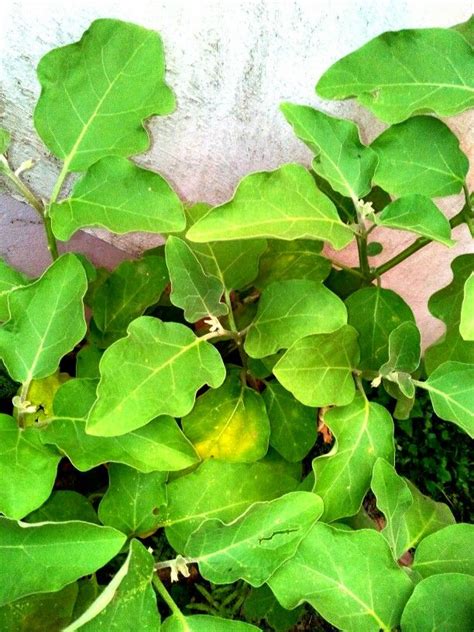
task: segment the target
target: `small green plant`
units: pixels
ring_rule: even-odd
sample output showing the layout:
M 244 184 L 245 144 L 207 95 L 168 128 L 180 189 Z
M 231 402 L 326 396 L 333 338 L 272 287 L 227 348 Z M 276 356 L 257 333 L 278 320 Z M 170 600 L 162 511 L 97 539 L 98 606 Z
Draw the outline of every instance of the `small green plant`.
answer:
M 21 175 L 31 163 L 15 168 L 8 160 L 9 133 L 0 132 L 0 171 L 42 217 L 53 262 L 40 278 L 32 280 L 0 261 L 0 351 L 3 401 L 0 419 L 0 550 L 0 629 L 5 630 L 62 630 L 148 630 L 208 632 L 256 630 L 255 623 L 283 631 L 295 624 L 304 603 L 337 628 L 353 631 L 473 630 L 473 525 L 457 523 L 449 507 L 426 496 L 397 472 L 393 417 L 406 420 L 418 398 L 427 393 L 437 416 L 474 435 L 474 254 L 454 258 L 452 282 L 430 298 L 429 310 L 446 324 L 446 333 L 421 356 L 420 335 L 410 306 L 384 284 L 384 274 L 432 241 L 453 245 L 452 229 L 463 224 L 474 232 L 472 200 L 466 184 L 468 161 L 451 129 L 437 116 L 452 116 L 474 105 L 474 21 L 449 29 L 409 30 L 383 34 L 333 65 L 318 82 L 317 93 L 328 100 L 354 97 L 389 126 L 368 146 L 361 142 L 357 124 L 302 105 L 284 103 L 281 111 L 297 135 L 315 153 L 311 170 L 294 163 L 243 178 L 230 201 L 215 208 L 202 203 L 185 205 L 161 175 L 136 165 L 129 157 L 147 150 L 150 140 L 143 121 L 174 110 L 174 95 L 164 80 L 164 53 L 158 34 L 114 19 L 96 20 L 79 42 L 49 52 L 37 68 L 42 90 L 34 115 L 35 130 L 62 166 L 49 199 L 38 198 Z M 166 234 L 166 243 L 109 272 L 95 268 L 83 255 L 59 254 L 57 244 L 84 227 L 100 227 L 116 233 L 143 231 Z M 417 234 L 414 244 L 376 266 L 371 258 L 384 252 L 376 234 L 380 226 Z M 352 269 L 321 253 L 325 241 L 338 251 L 355 241 L 360 265 Z M 432 199 L 462 193 L 464 200 L 450 222 Z M 63 193 L 70 174 L 80 174 L 69 194 Z M 191 573 L 197 576 L 188 604 L 185 596 Z M 389 407 L 381 406 L 377 387 L 383 388 Z M 421 283 L 428 269 L 406 283 Z M 321 450 L 321 436 L 333 447 Z

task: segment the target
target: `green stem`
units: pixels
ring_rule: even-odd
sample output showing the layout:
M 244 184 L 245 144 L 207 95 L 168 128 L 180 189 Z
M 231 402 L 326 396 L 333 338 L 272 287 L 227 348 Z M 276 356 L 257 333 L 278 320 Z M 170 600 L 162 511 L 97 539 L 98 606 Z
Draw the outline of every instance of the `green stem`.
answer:
M 424 237 L 420 237 L 408 247 L 374 270 L 371 275 L 372 279 L 383 274 L 393 268 L 416 252 L 433 242 L 433 240 Z M 468 223 L 466 218 L 467 212 L 467 205 L 466 203 L 462 210 L 450 220 L 450 225 L 452 229 L 464 223 Z
M 175 615 L 183 624 L 187 623 L 185 617 L 165 587 L 156 573 L 154 573 L 152 582 L 157 592 L 169 608 L 173 615 Z M 182 626 L 186 629 L 188 626 Z
M 333 266 L 341 269 L 353 275 L 363 279 L 365 278 L 361 271 L 357 269 L 347 266 L 336 260 L 331 257 L 330 259 L 329 259 Z
M 462 210 L 464 213 L 464 219 L 469 229 L 471 235 L 474 239 L 474 210 L 472 206 L 470 198 L 470 194 L 465 184 L 463 184 L 463 190 L 465 198 L 465 204 Z
M 37 211 L 43 222 L 47 239 L 48 249 L 50 252 L 53 260 L 55 260 L 59 257 L 56 240 L 52 231 L 50 218 L 43 203 L 28 187 L 11 168 L 8 162 L 4 156 L 0 156 L 0 161 L 4 168 L 2 171 L 13 184 L 27 202 Z
M 230 292 L 227 290 L 225 290 L 224 295 L 224 299 L 229 311 L 228 316 L 228 321 L 230 329 L 233 333 L 235 342 L 241 359 L 242 365 L 246 372 L 248 364 L 248 359 L 246 354 L 243 348 L 243 336 L 241 332 L 237 328 L 233 312 L 231 299 L 230 298 Z
M 367 230 L 363 216 L 359 208 L 359 201 L 354 196 L 353 201 L 356 211 L 359 228 L 359 232 L 356 236 L 356 240 L 359 258 L 359 268 L 365 281 L 370 284 L 372 280 L 371 275 L 371 271 L 367 251 Z

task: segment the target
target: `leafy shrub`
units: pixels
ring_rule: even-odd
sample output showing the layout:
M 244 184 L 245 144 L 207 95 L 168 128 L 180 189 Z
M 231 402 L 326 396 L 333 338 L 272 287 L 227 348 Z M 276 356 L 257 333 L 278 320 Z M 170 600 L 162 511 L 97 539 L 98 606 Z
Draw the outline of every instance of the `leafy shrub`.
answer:
M 106 19 L 94 22 L 79 42 L 49 52 L 37 68 L 42 90 L 34 115 L 35 129 L 62 167 L 48 201 L 36 197 L 21 174 L 31 163 L 15 170 L 8 160 L 9 133 L 0 132 L 1 171 L 42 217 L 53 262 L 38 280 L 0 263 L 0 357 L 10 377 L 2 379 L 6 398 L 19 388 L 0 419 L 1 520 L 0 629 L 9 630 L 43 629 L 205 631 L 257 629 L 250 621 L 282 630 L 293 626 L 304 602 L 334 626 L 347 631 L 473 629 L 472 525 L 457 523 L 449 507 L 426 496 L 393 467 L 407 457 L 395 451 L 393 417 L 374 389 L 380 385 L 396 419 L 407 419 L 417 400 L 427 392 L 436 415 L 472 436 L 474 429 L 473 255 L 465 254 L 452 261 L 453 280 L 429 300 L 429 310 L 446 324 L 446 333 L 421 356 L 419 332 L 409 305 L 384 284 L 384 273 L 432 241 L 452 246 L 452 229 L 465 223 L 473 231 L 473 209 L 465 180 L 469 163 L 451 129 L 439 118 L 464 111 L 474 103 L 473 21 L 452 29 L 426 29 L 383 34 L 338 62 L 319 79 L 317 94 L 330 100 L 354 97 L 389 126 L 369 145 L 362 144 L 356 124 L 301 105 L 283 103 L 282 113 L 315 155 L 311 170 L 294 163 L 243 178 L 232 199 L 214 209 L 204 204 L 184 205 L 163 177 L 132 162 L 129 157 L 148 149 L 150 139 L 143 124 L 147 117 L 172 113 L 175 98 L 164 80 L 164 55 L 159 35 L 134 25 Z M 166 244 L 110 272 L 97 270 L 84 256 L 58 253 L 57 240 L 66 241 L 79 229 L 98 226 L 119 234 L 137 230 L 167 234 Z M 379 226 L 416 233 L 414 243 L 377 267 L 370 260 L 384 248 L 374 237 Z M 321 252 L 325 241 L 338 250 L 356 241 L 360 264 L 352 269 Z M 463 193 L 460 209 L 449 222 L 431 198 Z M 69 174 L 80 174 L 69 194 L 63 194 Z M 407 281 L 421 283 L 428 270 Z M 86 323 L 84 306 L 93 314 Z

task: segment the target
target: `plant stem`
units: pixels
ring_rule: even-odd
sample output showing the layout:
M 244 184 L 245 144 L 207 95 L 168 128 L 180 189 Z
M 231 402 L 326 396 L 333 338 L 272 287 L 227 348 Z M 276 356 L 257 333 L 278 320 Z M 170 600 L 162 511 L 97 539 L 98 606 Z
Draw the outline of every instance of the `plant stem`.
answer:
M 31 206 L 35 209 L 41 218 L 44 225 L 47 240 L 48 248 L 51 254 L 53 260 L 55 260 L 59 257 L 56 240 L 52 231 L 50 218 L 43 203 L 29 188 L 11 168 L 8 162 L 4 156 L 0 156 L 0 163 L 4 168 L 1 172 L 14 184 L 16 188 L 27 202 Z
M 175 615 L 184 625 L 186 622 L 186 619 L 166 588 L 156 573 L 154 573 L 152 581 L 155 588 L 157 592 L 169 608 L 174 616 Z M 184 626 L 186 630 L 187 627 L 188 626 Z
M 333 266 L 341 269 L 359 278 L 365 278 L 361 271 L 358 269 L 352 268 L 343 264 L 336 260 L 331 257 L 329 260 L 332 264 Z
M 242 365 L 246 372 L 248 364 L 247 354 L 245 352 L 243 348 L 243 337 L 241 333 L 237 328 L 233 312 L 231 299 L 230 298 L 230 292 L 226 289 L 224 293 L 224 299 L 229 311 L 228 318 L 229 326 L 231 330 L 234 334 L 234 339 L 241 359 Z
M 397 265 L 433 241 L 425 237 L 420 237 L 408 247 L 374 270 L 371 275 L 372 279 L 383 274 Z M 467 198 L 467 202 L 458 214 L 455 215 L 450 221 L 451 228 L 455 228 L 463 223 L 468 223 L 467 215 L 471 213 L 469 198 Z

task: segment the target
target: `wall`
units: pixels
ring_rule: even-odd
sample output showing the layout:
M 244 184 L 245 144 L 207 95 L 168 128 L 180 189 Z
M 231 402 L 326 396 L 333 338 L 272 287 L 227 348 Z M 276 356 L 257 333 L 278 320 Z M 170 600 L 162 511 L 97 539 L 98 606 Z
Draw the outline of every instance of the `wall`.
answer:
M 2 5 L 0 16 L 0 71 L 2 124 L 13 131 L 16 143 L 12 155 L 16 165 L 29 156 L 41 160 L 27 178 L 38 193 L 48 193 L 59 166 L 50 159 L 32 130 L 31 115 L 39 90 L 34 71 L 39 59 L 50 48 L 77 40 L 93 18 L 107 16 L 130 20 L 160 31 L 165 43 L 169 82 L 177 94 L 178 110 L 171 116 L 152 120 L 153 148 L 138 161 L 163 173 L 186 200 L 220 203 L 229 197 L 239 179 L 248 172 L 274 168 L 286 161 L 309 163 L 309 153 L 294 136 L 277 109 L 282 99 L 311 104 L 360 122 L 365 140 L 380 132 L 381 126 L 353 103 L 321 103 L 313 91 L 318 78 L 334 61 L 383 31 L 411 27 L 446 26 L 468 19 L 472 8 L 471 0 L 444 2 L 371 0 L 322 2 L 301 0 L 165 1 L 84 0 L 73 4 L 60 1 L 29 2 L 13 0 Z M 426 342 L 437 336 L 443 325 L 431 318 L 426 309 L 427 296 L 450 279 L 446 261 L 469 248 L 468 236 L 461 226 L 454 235 L 461 241 L 450 251 L 437 245 L 428 247 L 386 277 L 386 283 L 401 293 L 415 309 Z M 6 225 L 37 221 L 34 215 L 4 198 L 1 210 L 0 254 L 7 252 L 29 268 L 44 264 L 44 247 L 40 239 L 24 251 Z M 452 119 L 466 152 L 473 156 L 474 138 L 474 116 L 470 113 Z M 133 252 L 157 239 L 135 235 L 119 239 L 100 234 L 121 250 Z M 397 236 L 391 233 L 382 260 L 402 248 Z M 449 214 L 459 209 L 460 199 L 450 199 L 446 207 Z M 112 248 L 103 257 L 119 256 Z M 351 261 L 352 251 L 338 257 Z M 404 243 L 413 238 L 403 236 Z

